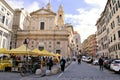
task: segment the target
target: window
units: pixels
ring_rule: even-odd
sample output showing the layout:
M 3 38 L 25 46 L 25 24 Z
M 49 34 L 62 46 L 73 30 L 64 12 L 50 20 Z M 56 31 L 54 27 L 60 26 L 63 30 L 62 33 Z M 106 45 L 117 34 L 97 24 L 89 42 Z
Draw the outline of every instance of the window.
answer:
M 111 3 L 110 5 L 110 9 L 112 9 Z
M 116 3 L 115 8 L 116 6 L 116 11 L 118 11 L 118 5 Z
M 34 44 L 34 41 L 32 41 L 32 44 Z
M 61 50 L 55 50 L 57 51 L 55 52 L 60 54 L 61 52 Z
M 109 27 L 107 30 L 107 34 L 109 34 Z
M 61 19 L 62 17 L 62 15 L 58 15 L 60 16 Z
M 114 35 L 114 40 L 116 40 L 115 33 Z
M 118 5 L 120 9 L 120 1 L 118 0 Z
M 112 36 L 111 38 L 111 43 L 112 41 Z
M 5 47 L 6 43 L 6 40 L 4 38 L 3 41 L 2 47 L 5 48 L 6 46 Z
M 111 28 L 112 30 L 115 26 L 114 20 L 111 24 Z
M 2 15 L 0 13 L 0 22 L 2 22 Z
M 78 43 L 78 39 L 76 39 L 76 43 Z
M 115 15 L 116 10 L 115 12 L 115 7 L 113 7 L 113 11 Z
M 2 6 L 1 11 L 5 12 L 6 9 Z
M 40 30 L 44 30 L 44 24 L 45 26 L 44 22 L 41 22 L 40 25 Z
M 113 6 L 116 0 L 112 0 L 112 1 Z
M 11 15 L 9 14 L 11 13 L 7 12 L 7 16 Z
M 40 51 L 44 50 L 44 47 L 43 46 L 39 46 L 39 50 L 42 50 Z
M 60 44 L 60 42 L 57 42 L 57 44 Z
M 51 42 L 48 43 L 51 44 Z
M 115 46 L 117 51 L 117 49 L 118 49 L 116 44 Z
M 49 45 L 49 48 L 51 48 L 51 45 Z
M 118 36 L 120 39 L 120 29 L 118 32 Z
M 111 29 L 113 29 L 112 22 L 111 24 Z
M 0 16 L 0 22 L 4 23 L 5 19 L 5 15 L 4 17 L 1 13 Z
M 120 51 L 120 44 L 118 44 L 118 48 Z
M 6 19 L 6 24 L 8 27 L 8 19 Z
M 5 16 L 2 16 L 2 22 L 3 24 L 5 20 Z
M 77 46 L 78 48 L 78 45 Z
M 117 23 L 120 23 L 120 19 L 119 15 L 115 18 L 117 19 Z

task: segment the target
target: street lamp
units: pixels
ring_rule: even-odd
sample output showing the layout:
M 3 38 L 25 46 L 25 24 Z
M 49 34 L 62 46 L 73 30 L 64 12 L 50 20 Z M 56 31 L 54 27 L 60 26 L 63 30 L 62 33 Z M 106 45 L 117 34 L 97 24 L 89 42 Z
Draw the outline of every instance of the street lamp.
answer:
M 29 38 L 27 38 L 24 40 L 24 45 L 25 43 L 27 47 L 28 46 L 29 40 Z
M 30 41 L 29 38 L 27 38 L 25 39 L 23 44 L 27 45 L 26 46 L 26 51 L 27 53 L 27 49 L 29 41 Z M 29 52 L 27 56 L 28 57 L 29 57 Z M 29 58 L 27 58 L 27 59 L 28 59 Z

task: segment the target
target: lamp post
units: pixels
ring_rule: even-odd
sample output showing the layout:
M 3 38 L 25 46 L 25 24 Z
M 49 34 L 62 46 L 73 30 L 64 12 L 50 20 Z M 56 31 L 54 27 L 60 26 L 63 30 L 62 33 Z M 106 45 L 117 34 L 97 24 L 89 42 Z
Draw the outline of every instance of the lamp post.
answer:
M 27 50 L 28 45 L 29 41 L 29 38 L 27 38 L 24 40 L 24 44 L 26 44 L 26 52 Z
M 23 44 L 27 45 L 26 46 L 26 53 L 27 51 L 28 44 L 29 42 L 29 38 L 27 38 L 25 39 Z M 27 56 L 28 57 L 29 57 L 29 52 Z M 28 59 L 29 58 L 27 58 L 27 59 Z

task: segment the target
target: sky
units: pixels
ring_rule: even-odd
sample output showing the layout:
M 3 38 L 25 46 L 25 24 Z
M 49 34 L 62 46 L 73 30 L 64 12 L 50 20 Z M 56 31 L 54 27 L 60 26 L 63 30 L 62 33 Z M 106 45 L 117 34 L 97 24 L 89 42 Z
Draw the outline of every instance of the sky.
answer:
M 29 12 L 32 12 L 37 10 L 41 8 L 46 6 L 46 4 L 50 1 L 50 2 L 52 6 L 52 10 L 57 13 L 58 8 L 60 4 L 63 6 L 65 15 L 65 23 L 69 23 L 73 25 L 74 31 L 76 31 L 80 34 L 81 40 L 82 43 L 85 39 L 87 39 L 88 36 L 92 34 L 96 34 L 95 33 L 97 30 L 95 25 L 100 16 L 100 15 L 104 9 L 104 8 L 106 4 L 107 0 L 10 0 L 6 0 L 7 2 L 13 9 L 18 8 L 23 8 Z

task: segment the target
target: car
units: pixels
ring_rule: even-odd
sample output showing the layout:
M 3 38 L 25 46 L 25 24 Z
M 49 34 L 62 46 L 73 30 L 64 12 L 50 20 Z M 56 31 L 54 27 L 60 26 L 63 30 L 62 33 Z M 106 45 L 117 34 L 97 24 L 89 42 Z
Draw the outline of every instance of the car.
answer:
M 100 64 L 98 62 L 98 59 L 95 59 L 92 64 L 96 65 Z
M 119 72 L 120 74 L 120 60 L 113 60 L 111 64 L 110 65 L 110 69 L 116 72 Z
M 112 61 L 113 60 L 107 59 L 105 60 L 104 60 L 103 64 L 106 69 L 110 69 L 110 65 Z
M 92 58 L 88 58 L 86 62 L 88 63 L 92 63 L 93 61 L 93 59 Z
M 9 60 L 1 60 L 0 63 L 0 71 L 9 71 L 7 70 L 11 71 L 12 65 L 12 60 L 11 59 Z
M 76 61 L 77 57 L 76 59 L 76 56 L 73 56 L 72 60 L 75 61 Z

